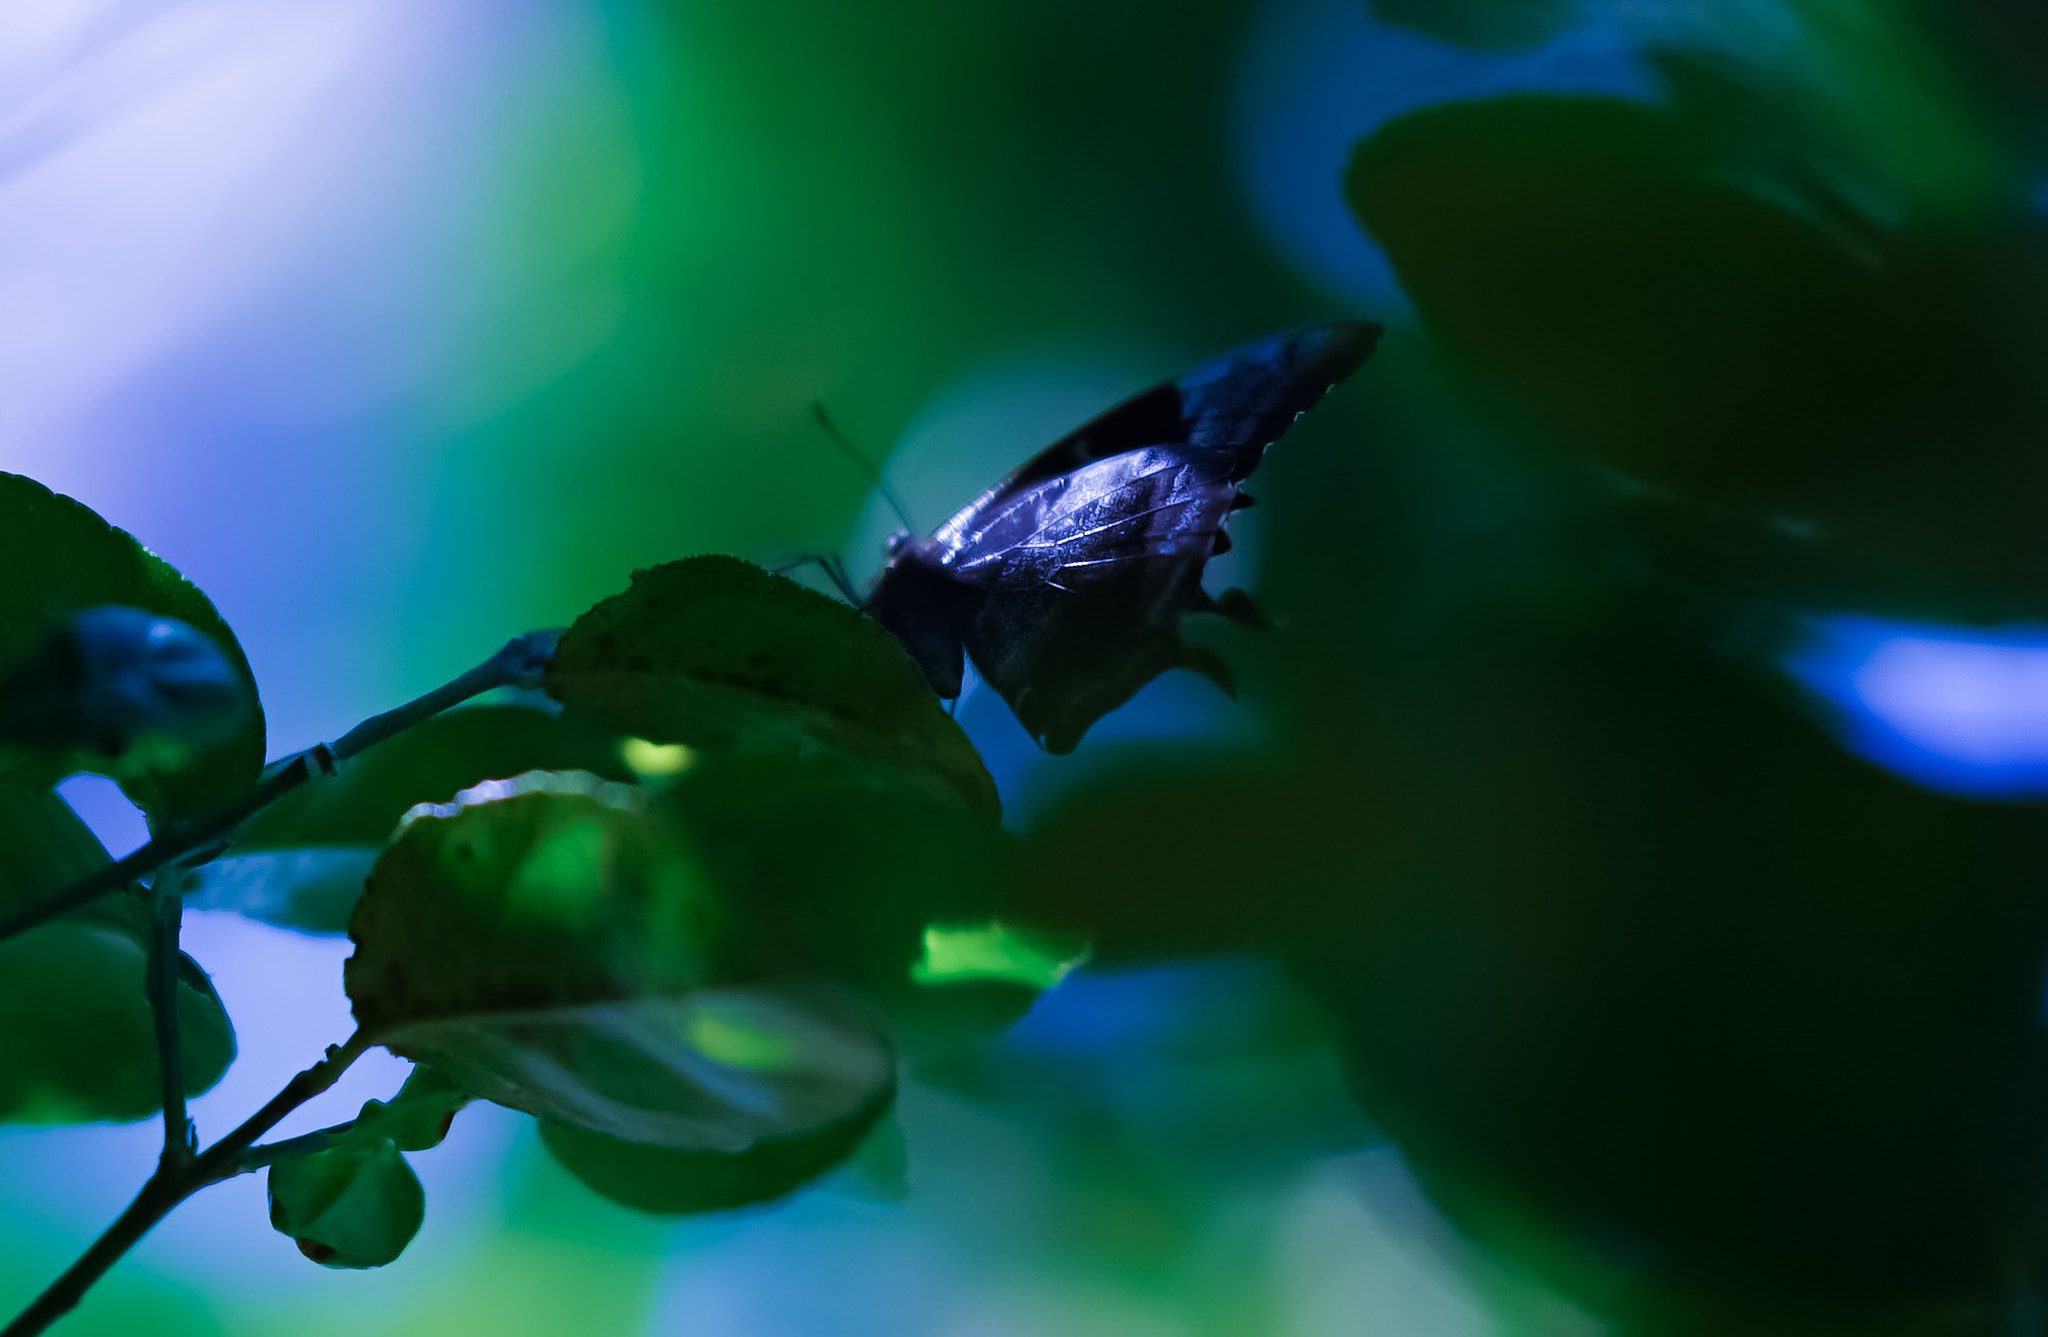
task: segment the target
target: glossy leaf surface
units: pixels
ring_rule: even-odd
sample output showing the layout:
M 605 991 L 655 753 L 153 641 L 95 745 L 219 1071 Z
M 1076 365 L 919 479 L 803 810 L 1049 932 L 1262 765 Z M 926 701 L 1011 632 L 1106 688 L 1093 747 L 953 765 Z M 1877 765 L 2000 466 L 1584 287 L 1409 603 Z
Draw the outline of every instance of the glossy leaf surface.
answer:
M 566 632 L 549 674 L 549 689 L 572 714 L 616 732 L 660 742 L 731 751 L 830 749 L 893 763 L 950 790 L 978 811 L 993 816 L 999 809 L 994 787 L 975 750 L 944 710 L 899 642 L 859 611 L 733 557 L 694 557 L 636 573 L 630 590 L 596 605 Z
M 675 827 L 654 818 L 641 792 L 583 777 L 542 775 L 498 786 L 411 821 L 379 862 L 351 929 L 357 947 L 345 977 L 359 1023 L 395 1052 L 434 1065 L 475 1094 L 541 1116 L 630 1140 L 675 1148 L 740 1150 L 760 1138 L 805 1132 L 845 1117 L 893 1081 L 893 1052 L 861 1006 L 825 983 L 729 978 L 724 964 L 730 924 L 700 861 Z
M 289 794 L 243 827 L 228 855 L 195 871 L 186 903 L 194 908 L 231 910 L 268 923 L 315 933 L 343 933 L 376 857 L 414 804 L 446 802 L 461 790 L 489 779 L 507 779 L 531 770 L 578 770 L 621 781 L 633 778 L 615 737 L 562 716 L 526 707 L 487 705 L 456 710 L 429 720 L 351 760 L 338 776 L 320 779 Z

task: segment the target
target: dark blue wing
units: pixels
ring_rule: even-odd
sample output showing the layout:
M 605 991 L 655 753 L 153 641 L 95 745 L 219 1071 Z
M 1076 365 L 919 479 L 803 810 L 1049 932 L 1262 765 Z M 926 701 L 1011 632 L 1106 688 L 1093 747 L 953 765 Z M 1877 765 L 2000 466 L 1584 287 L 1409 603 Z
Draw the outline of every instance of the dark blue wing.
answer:
M 1152 446 L 1096 461 L 992 501 L 991 505 L 955 517 L 925 546 L 939 568 L 956 580 L 992 590 L 1033 580 L 1058 586 L 1062 572 L 1081 572 L 1126 561 L 1164 558 L 1205 560 L 1212 552 L 1238 490 L 1238 452 L 1227 448 Z
M 1027 730 L 1051 752 L 1069 751 L 1091 724 L 1169 667 L 1192 667 L 1229 689 L 1228 675 L 1218 660 L 1180 640 L 1180 616 L 1212 605 L 1200 582 L 1205 562 L 1222 546 L 1224 522 L 1236 503 L 1238 452 L 1223 447 L 1152 447 L 1094 462 L 1008 497 L 951 545 L 935 540 L 924 553 L 961 588 L 981 596 L 955 621 L 965 648 L 985 680 L 1007 700 Z
M 1024 464 L 987 495 L 990 499 L 1022 490 L 1090 463 L 1149 446 L 1186 445 L 1229 448 L 1249 454 L 1245 473 L 1292 422 L 1370 357 L 1382 332 L 1381 326 L 1362 322 L 1337 322 L 1271 336 L 1232 350 L 1111 409 L 1073 431 Z
M 1169 667 L 1192 667 L 1228 689 L 1228 672 L 1211 654 L 1181 642 L 1178 621 L 1186 612 L 1218 609 L 1200 585 L 1203 566 L 1226 545 L 1224 523 L 1241 502 L 1238 487 L 1285 428 L 1371 355 L 1381 329 L 1365 323 L 1337 323 L 1272 337 L 1244 346 L 1127 402 L 1071 433 L 960 511 L 926 542 L 899 549 L 868 599 L 868 609 L 903 640 L 942 696 L 958 694 L 962 649 L 1047 751 L 1068 752 L 1091 724 Z

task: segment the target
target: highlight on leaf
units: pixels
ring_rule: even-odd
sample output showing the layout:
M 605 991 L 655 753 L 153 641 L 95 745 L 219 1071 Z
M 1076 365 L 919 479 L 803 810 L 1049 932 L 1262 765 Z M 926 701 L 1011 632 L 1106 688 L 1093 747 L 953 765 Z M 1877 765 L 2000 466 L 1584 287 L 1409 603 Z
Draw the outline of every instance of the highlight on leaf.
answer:
M 821 747 L 896 764 L 948 790 L 991 820 L 1000 812 L 994 786 L 977 753 L 945 711 L 895 637 L 858 611 L 738 558 L 703 555 L 636 572 L 630 589 L 590 608 L 564 635 L 548 676 L 548 688 L 570 715 L 648 742 L 730 752 L 787 751 Z
M 674 1148 L 738 1151 L 763 1138 L 808 1132 L 844 1118 L 893 1082 L 894 1051 L 866 1005 L 826 979 L 750 975 L 727 909 L 689 837 L 675 824 L 656 819 L 643 792 L 587 776 L 540 774 L 469 790 L 454 803 L 416 809 L 375 869 L 350 931 L 358 947 L 345 969 L 346 986 L 364 1031 L 398 1054 L 435 1065 L 467 1091 L 513 1108 L 631 1141 Z
M 924 930 L 924 953 L 912 968 L 912 980 L 930 988 L 970 982 L 1001 982 L 1037 990 L 1049 989 L 1087 961 L 1093 950 L 1086 940 L 1075 936 L 1038 933 L 1015 928 L 995 920 L 980 924 L 959 925 L 933 924 Z
M 477 705 L 439 714 L 348 762 L 337 775 L 293 791 L 244 826 L 227 855 L 193 871 L 185 900 L 190 908 L 229 910 L 272 924 L 311 933 L 342 934 L 376 858 L 414 805 L 449 801 L 460 791 L 490 779 L 514 777 L 533 770 L 576 771 L 623 783 L 635 777 L 625 743 L 608 733 L 556 713 L 518 705 Z

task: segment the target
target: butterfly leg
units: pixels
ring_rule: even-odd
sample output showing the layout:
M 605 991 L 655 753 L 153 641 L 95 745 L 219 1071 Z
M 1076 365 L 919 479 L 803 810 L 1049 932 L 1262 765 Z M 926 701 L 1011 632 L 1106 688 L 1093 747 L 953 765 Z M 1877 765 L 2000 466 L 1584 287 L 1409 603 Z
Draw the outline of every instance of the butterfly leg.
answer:
M 852 582 L 841 557 L 830 554 L 805 554 L 768 568 L 773 574 L 787 574 L 807 566 L 816 566 L 846 600 L 858 609 L 865 602 Z
M 1225 590 L 1222 595 L 1213 597 L 1204 590 L 1192 611 L 1218 614 L 1240 625 L 1255 629 L 1268 629 L 1271 624 L 1246 591 L 1234 587 Z
M 1216 685 L 1227 696 L 1235 700 L 1236 694 L 1234 676 L 1225 662 L 1211 650 L 1199 646 L 1181 645 L 1177 666 L 1196 672 Z

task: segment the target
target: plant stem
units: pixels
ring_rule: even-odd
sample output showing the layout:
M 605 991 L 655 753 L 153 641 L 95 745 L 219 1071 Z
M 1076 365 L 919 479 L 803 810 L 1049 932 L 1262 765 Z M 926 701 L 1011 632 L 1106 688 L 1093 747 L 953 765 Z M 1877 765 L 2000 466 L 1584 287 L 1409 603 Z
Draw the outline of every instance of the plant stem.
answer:
M 330 744 L 320 744 L 270 765 L 249 793 L 217 816 L 172 828 L 124 858 L 104 866 L 45 901 L 0 921 L 0 943 L 77 909 L 122 886 L 148 876 L 172 862 L 225 843 L 241 825 L 285 795 L 320 775 L 334 774 L 342 763 L 372 746 L 477 695 L 503 686 L 537 687 L 560 637 L 556 631 L 536 631 L 514 638 L 490 658 L 442 686 L 391 711 L 369 718 Z
M 179 943 L 182 923 L 182 886 L 185 869 L 173 862 L 158 873 L 150 889 L 150 935 L 145 980 L 154 1026 L 159 1071 L 164 1137 L 161 1160 L 165 1167 L 189 1159 L 196 1151 L 196 1135 L 189 1117 L 181 1043 L 179 1007 L 180 961 Z
M 243 1171 L 254 1171 L 282 1161 L 320 1152 L 346 1140 L 356 1128 L 358 1121 L 353 1119 L 305 1134 L 251 1147 L 239 1158 Z
M 218 1142 L 197 1155 L 165 1160 L 115 1222 L 53 1283 L 0 1332 L 0 1337 L 34 1337 L 76 1307 L 87 1291 L 152 1228 L 185 1199 L 208 1186 L 245 1172 L 244 1154 L 266 1132 L 301 1105 L 326 1091 L 373 1042 L 360 1030 L 343 1045 L 331 1047 L 320 1062 L 296 1075 L 262 1109 Z

